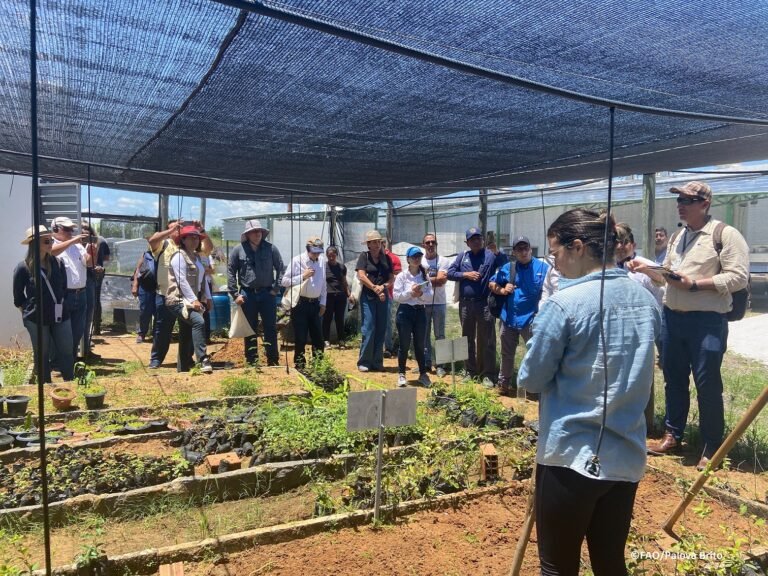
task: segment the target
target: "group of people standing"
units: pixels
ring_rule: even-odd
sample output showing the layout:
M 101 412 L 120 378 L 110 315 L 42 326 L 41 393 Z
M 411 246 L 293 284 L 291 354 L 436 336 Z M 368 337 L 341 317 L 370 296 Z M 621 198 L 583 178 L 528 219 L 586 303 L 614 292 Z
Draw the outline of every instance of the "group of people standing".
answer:
M 377 231 L 368 232 L 365 243 L 368 250 L 361 254 L 356 265 L 357 276 L 361 284 L 362 342 L 357 368 L 362 372 L 382 371 L 386 348 L 386 330 L 391 325 L 390 318 L 394 314 L 398 337 L 398 386 L 407 385 L 406 364 L 409 351 L 413 350 L 421 385 L 429 385 L 433 362 L 432 334 L 436 340 L 444 339 L 448 298 L 445 285 L 450 280 L 455 282 L 454 300 L 458 302 L 463 335 L 468 339 L 469 357 L 465 364 L 466 377 L 481 380 L 489 388 L 499 384 L 502 394 L 513 391 L 514 354 L 520 337 L 527 341 L 530 337 L 530 327 L 545 289 L 552 286 L 551 266 L 545 261 L 533 258 L 530 242 L 524 235 L 516 239 L 513 248 L 516 259 L 513 263 L 502 253 L 485 246 L 482 231 L 473 227 L 466 231 L 467 249 L 452 259 L 438 254 L 437 237 L 431 233 L 424 236 L 420 247 L 410 247 L 406 254 L 406 266 L 400 267 L 398 257 L 384 248 L 384 240 Z M 491 314 L 487 298 L 492 291 L 505 301 L 501 313 L 502 370 L 496 367 L 496 317 Z M 445 376 L 444 366 L 435 365 L 437 377 Z
M 13 274 L 13 305 L 20 310 L 24 325 L 30 335 L 36 360 L 42 360 L 45 382 L 51 382 L 51 367 L 60 371 L 64 380 L 73 380 L 75 360 L 88 360 L 98 357 L 91 349 L 91 335 L 100 333 L 101 317 L 100 295 L 104 274 L 104 264 L 109 260 L 110 250 L 105 240 L 94 233 L 88 222 L 81 222 L 80 232 L 76 232 L 77 226 L 69 217 L 62 216 L 52 219 L 51 229 L 41 225 L 38 231 L 39 243 L 35 242 L 35 227 L 30 227 L 21 243 L 28 246 L 27 255 L 16 267 Z M 36 293 L 38 282 L 42 289 L 42 312 L 41 323 L 37 322 L 38 303 Z M 41 273 L 39 279 L 34 278 L 34 261 L 37 256 L 40 260 Z M 38 329 L 42 330 L 42 351 L 37 348 Z

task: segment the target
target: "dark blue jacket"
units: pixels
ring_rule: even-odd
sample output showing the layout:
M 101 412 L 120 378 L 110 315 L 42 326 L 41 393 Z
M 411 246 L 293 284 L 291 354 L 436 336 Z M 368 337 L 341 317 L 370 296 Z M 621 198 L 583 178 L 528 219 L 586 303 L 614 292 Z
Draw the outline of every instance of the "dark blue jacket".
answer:
M 488 283 L 500 264 L 500 259 L 487 249 L 483 249 L 476 255 L 469 250 L 460 253 L 448 269 L 448 280 L 460 282 L 460 299 L 467 299 L 480 300 L 487 297 L 489 293 Z M 475 282 L 463 279 L 463 272 L 480 271 L 481 279 Z

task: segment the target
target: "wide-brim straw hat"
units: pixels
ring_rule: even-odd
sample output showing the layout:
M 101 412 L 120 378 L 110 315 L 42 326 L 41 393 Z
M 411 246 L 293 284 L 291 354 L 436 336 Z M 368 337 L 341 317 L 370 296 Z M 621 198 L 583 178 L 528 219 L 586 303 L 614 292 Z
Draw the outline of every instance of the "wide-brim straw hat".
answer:
M 34 227 L 29 227 L 26 231 L 26 236 L 21 242 L 22 245 L 28 245 L 34 241 Z M 43 224 L 38 227 L 40 237 L 49 237 L 53 235 Z
M 269 234 L 269 230 L 261 225 L 260 221 L 257 219 L 254 219 L 246 221 L 244 230 L 241 236 L 241 242 L 246 241 L 246 237 L 249 232 L 257 230 L 261 230 L 263 235 L 262 238 L 265 239 Z
M 366 233 L 365 240 L 361 243 L 366 244 L 372 241 L 383 241 L 384 239 L 379 232 L 375 230 L 372 230 Z

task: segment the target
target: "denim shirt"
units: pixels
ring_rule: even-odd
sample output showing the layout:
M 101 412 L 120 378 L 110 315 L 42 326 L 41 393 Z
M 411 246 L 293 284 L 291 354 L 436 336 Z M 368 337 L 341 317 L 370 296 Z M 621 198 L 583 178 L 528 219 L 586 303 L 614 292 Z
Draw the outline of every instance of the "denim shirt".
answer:
M 518 373 L 518 384 L 531 392 L 540 392 L 540 430 L 536 461 L 542 465 L 567 467 L 589 478 L 594 478 L 584 470 L 595 451 L 601 425 L 604 384 L 603 354 L 600 339 L 600 271 L 575 279 L 560 278 L 560 289 L 548 299 L 533 323 L 533 337 L 527 344 L 528 350 Z M 604 320 L 608 365 L 608 383 L 606 428 L 599 456 L 601 468 L 598 479 L 637 482 L 643 477 L 646 460 L 646 428 L 644 414 L 651 388 L 655 355 L 654 342 L 660 328 L 660 312 L 652 295 L 640 285 L 630 280 L 624 270 L 610 269 L 605 272 Z
M 522 329 L 529 325 L 538 311 L 539 302 L 541 298 L 544 282 L 550 265 L 541 260 L 534 258 L 528 263 L 506 263 L 491 279 L 492 282 L 503 285 L 509 282 L 514 269 L 514 276 L 511 280 L 515 286 L 514 292 L 506 298 L 506 302 L 502 310 L 500 318 L 506 325 L 515 329 Z

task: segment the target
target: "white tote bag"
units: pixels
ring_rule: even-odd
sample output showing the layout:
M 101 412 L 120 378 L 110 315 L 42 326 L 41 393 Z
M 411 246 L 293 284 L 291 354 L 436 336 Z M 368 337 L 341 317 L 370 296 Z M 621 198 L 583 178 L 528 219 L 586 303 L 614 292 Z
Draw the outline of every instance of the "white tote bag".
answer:
M 297 306 L 299 301 L 300 293 L 302 289 L 309 280 L 304 280 L 301 284 L 292 286 L 285 291 L 280 304 L 282 310 L 287 313 Z
M 254 335 L 255 333 L 240 306 L 237 306 L 229 330 L 229 339 L 238 338 L 243 338 Z

